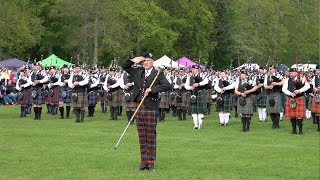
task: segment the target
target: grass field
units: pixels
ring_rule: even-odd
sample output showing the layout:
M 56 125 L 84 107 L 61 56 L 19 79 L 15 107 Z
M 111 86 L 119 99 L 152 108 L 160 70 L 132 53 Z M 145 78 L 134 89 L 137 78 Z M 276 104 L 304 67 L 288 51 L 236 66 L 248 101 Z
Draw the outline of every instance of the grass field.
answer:
M 286 118 L 280 123 L 281 129 L 271 129 L 270 119 L 265 123 L 258 123 L 257 117 L 253 119 L 250 133 L 240 133 L 241 125 L 240 119 L 232 119 L 228 127 L 219 127 L 216 113 L 204 118 L 204 127 L 200 130 L 193 130 L 191 116 L 186 121 L 178 121 L 167 113 L 167 121 L 157 125 L 157 153 L 156 172 L 137 172 L 133 170 L 139 166 L 140 158 L 136 126 L 130 126 L 117 150 L 113 149 L 127 122 L 124 115 L 117 121 L 108 120 L 110 114 L 101 114 L 99 109 L 94 118 L 86 118 L 85 123 L 75 124 L 73 114 L 71 119 L 60 119 L 56 116 L 44 114 L 41 121 L 33 121 L 33 115 L 23 119 L 18 118 L 20 107 L 8 107 L 0 106 L 0 179 L 162 179 L 289 179 L 313 179 L 318 180 L 320 176 L 320 150 L 319 146 L 320 138 L 320 133 L 316 131 L 316 125 L 312 124 L 311 120 L 305 120 L 304 127 L 304 135 L 292 135 L 290 122 Z

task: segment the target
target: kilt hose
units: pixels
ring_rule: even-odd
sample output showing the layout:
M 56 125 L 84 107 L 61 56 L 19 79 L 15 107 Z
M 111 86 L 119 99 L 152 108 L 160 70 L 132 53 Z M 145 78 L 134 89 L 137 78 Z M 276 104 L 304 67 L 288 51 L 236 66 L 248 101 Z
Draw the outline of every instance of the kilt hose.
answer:
M 18 97 L 17 100 L 18 104 L 22 105 L 26 105 L 30 104 L 30 93 L 29 89 L 24 89 L 22 90 L 18 93 L 22 93 L 23 94 L 23 98 L 20 100 Z
M 258 95 L 256 97 L 256 106 L 259 107 L 266 107 L 267 105 L 267 95 L 264 89 L 263 92 L 262 92 Z
M 157 119 L 158 111 L 147 108 L 143 103 L 140 108 L 137 112 L 135 116 L 137 127 L 139 139 L 140 146 L 141 162 L 141 167 L 147 167 L 151 168 L 154 167 L 154 163 L 156 159 L 156 133 Z M 136 108 L 138 107 L 139 103 L 136 103 Z
M 78 92 L 77 94 L 78 96 L 77 101 L 72 101 L 72 105 L 74 109 L 75 108 L 84 109 L 88 104 L 88 98 L 87 91 L 83 92 Z
M 60 90 L 59 86 L 55 86 L 51 88 L 53 91 L 53 95 L 52 96 L 48 95 L 48 102 L 51 103 L 58 103 L 59 101 L 59 96 Z
M 270 93 L 267 97 L 267 113 L 279 113 L 283 111 L 282 109 L 282 105 L 281 94 L 280 92 L 276 92 L 274 93 Z M 269 101 L 270 99 L 274 99 L 275 103 L 274 106 L 270 106 Z
M 44 94 L 44 90 L 41 89 L 43 88 L 37 87 L 32 87 L 31 89 L 31 93 L 34 89 L 37 93 L 37 97 L 35 98 L 32 97 L 32 104 L 38 105 L 42 105 L 44 102 L 44 96 L 45 98 Z
M 117 107 L 122 105 L 122 100 L 121 91 L 119 90 L 116 91 L 111 93 L 112 99 L 110 100 L 108 100 L 106 96 L 106 100 L 105 100 L 107 104 L 107 106 L 113 107 Z
M 320 116 L 320 103 L 316 103 L 315 101 L 315 97 L 312 98 L 311 112 L 317 114 L 315 115 Z
M 59 94 L 59 102 L 70 103 L 72 102 L 71 97 L 71 88 L 67 86 L 62 86 L 64 87 L 60 87 Z M 66 96 L 64 99 L 62 96 L 62 92 L 65 91 L 66 91 Z
M 247 115 L 253 115 L 253 97 L 251 96 L 247 96 L 249 97 L 245 97 L 246 104 L 243 106 L 241 106 L 239 101 L 241 100 L 238 97 L 238 104 L 237 106 L 238 114 L 242 115 L 240 116 Z
M 286 107 L 285 116 L 288 118 L 297 118 L 299 119 L 306 118 L 306 112 L 305 97 L 303 96 L 296 98 L 295 99 L 297 104 L 296 108 L 292 109 L 290 106 L 290 101 L 292 98 L 287 96 L 286 99 Z
M 192 114 L 199 114 L 197 113 L 203 114 L 207 112 L 207 106 L 206 95 L 206 91 L 204 90 L 201 91 L 195 94 L 196 96 L 196 101 L 195 103 L 191 103 L 191 100 L 189 105 L 189 109 L 191 113 Z
M 223 94 L 219 96 L 223 99 L 223 104 L 221 104 L 221 105 L 217 103 L 216 106 L 216 112 L 221 112 L 221 111 L 225 112 L 229 112 L 232 111 L 232 94 Z
M 160 95 L 160 99 L 159 108 L 162 109 L 169 109 L 169 94 L 170 92 L 168 91 L 164 91 L 166 92 L 161 92 Z
M 98 97 L 96 90 L 91 90 L 93 91 L 88 92 L 88 104 L 92 106 L 92 105 L 96 105 L 98 100 L 98 99 L 97 95 Z
M 190 93 L 188 92 L 184 92 L 186 93 L 182 93 L 181 96 L 182 99 L 181 102 L 176 102 L 176 105 L 177 109 L 188 109 L 188 107 L 190 103 L 189 100 L 190 102 Z

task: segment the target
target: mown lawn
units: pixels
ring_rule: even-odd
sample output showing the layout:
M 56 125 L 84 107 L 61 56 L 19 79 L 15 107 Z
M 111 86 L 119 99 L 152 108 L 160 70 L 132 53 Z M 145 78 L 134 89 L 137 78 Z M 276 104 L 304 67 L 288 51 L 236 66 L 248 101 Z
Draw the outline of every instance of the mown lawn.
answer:
M 316 131 L 316 125 L 312 124 L 311 120 L 304 120 L 304 135 L 292 135 L 290 122 L 286 118 L 280 123 L 281 129 L 271 129 L 270 119 L 265 123 L 259 123 L 255 116 L 249 133 L 240 132 L 241 124 L 239 119 L 233 118 L 227 127 L 222 127 L 218 125 L 217 113 L 204 117 L 204 127 L 200 130 L 193 130 L 191 116 L 186 121 L 178 121 L 168 113 L 166 122 L 158 124 L 156 172 L 137 172 L 133 170 L 139 166 L 140 158 L 136 126 L 130 127 L 116 150 L 113 148 L 127 123 L 124 115 L 117 121 L 108 120 L 110 114 L 101 114 L 99 110 L 95 113 L 95 118 L 86 118 L 85 123 L 75 124 L 73 118 L 60 120 L 58 116 L 43 114 L 41 121 L 33 121 L 33 115 L 23 119 L 19 118 L 19 107 L 10 107 L 0 106 L 0 179 L 162 179 L 272 179 L 320 179 L 320 137 L 320 133 Z

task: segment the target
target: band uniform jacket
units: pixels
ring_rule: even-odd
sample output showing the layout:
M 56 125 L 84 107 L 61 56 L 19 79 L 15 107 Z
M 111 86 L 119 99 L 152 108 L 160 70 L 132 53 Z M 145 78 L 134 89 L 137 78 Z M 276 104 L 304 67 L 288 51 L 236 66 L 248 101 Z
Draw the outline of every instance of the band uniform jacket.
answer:
M 122 68 L 132 76 L 134 81 L 133 97 L 130 101 L 137 102 L 141 101 L 144 93 L 145 89 L 149 88 L 152 82 L 156 76 L 158 71 L 153 68 L 150 74 L 146 79 L 145 76 L 145 69 L 142 67 L 133 68 L 131 67 L 134 63 L 129 59 L 123 64 Z M 158 110 L 159 108 L 159 93 L 165 91 L 170 90 L 171 86 L 164 75 L 162 71 L 159 75 L 147 97 L 146 97 L 144 101 L 144 105 L 148 108 L 154 110 Z

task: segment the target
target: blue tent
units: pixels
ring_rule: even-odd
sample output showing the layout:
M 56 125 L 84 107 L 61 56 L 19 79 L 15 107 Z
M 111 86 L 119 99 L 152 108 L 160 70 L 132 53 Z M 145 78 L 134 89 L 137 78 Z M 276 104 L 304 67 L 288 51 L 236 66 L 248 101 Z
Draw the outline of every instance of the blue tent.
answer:
M 0 61 L 0 66 L 2 67 L 6 67 L 8 69 L 12 70 L 22 66 L 26 64 L 26 62 L 18 59 L 16 58 L 12 58 L 14 59 L 3 60 L 5 61 Z

